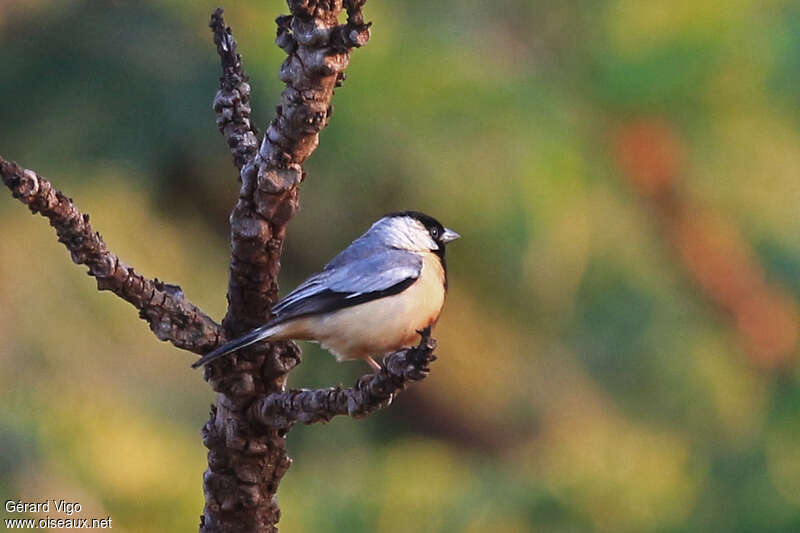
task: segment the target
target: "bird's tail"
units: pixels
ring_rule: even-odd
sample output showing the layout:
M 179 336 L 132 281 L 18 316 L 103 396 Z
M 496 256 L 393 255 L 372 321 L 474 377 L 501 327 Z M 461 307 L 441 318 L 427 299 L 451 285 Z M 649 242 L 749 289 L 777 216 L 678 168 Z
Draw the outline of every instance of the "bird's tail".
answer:
M 220 346 L 202 357 L 191 365 L 194 369 L 207 364 L 225 355 L 270 337 L 275 333 L 274 324 L 268 324 L 254 329 L 242 336 Z

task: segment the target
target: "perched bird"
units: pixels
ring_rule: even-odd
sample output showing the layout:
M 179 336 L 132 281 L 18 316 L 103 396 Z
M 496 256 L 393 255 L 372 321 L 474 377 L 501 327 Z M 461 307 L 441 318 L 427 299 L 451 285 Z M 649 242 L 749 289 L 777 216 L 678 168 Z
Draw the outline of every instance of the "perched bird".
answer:
M 457 233 L 444 227 L 432 217 L 415 211 L 390 213 L 374 223 L 367 232 L 353 242 L 326 265 L 323 270 L 307 279 L 272 308 L 273 318 L 265 324 L 207 354 L 191 365 L 196 368 L 234 351 L 263 340 L 308 340 L 318 342 L 336 356 L 337 360 L 365 359 L 376 372 L 381 366 L 370 356 L 383 354 L 414 345 L 419 336 L 418 331 L 435 324 L 443 307 L 447 285 L 445 245 L 460 237 Z

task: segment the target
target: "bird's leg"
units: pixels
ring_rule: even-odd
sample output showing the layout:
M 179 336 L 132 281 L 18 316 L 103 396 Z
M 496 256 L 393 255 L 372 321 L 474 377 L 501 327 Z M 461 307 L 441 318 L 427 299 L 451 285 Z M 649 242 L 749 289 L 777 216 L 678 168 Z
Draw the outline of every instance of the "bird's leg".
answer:
M 366 357 L 366 361 L 369 365 L 376 373 L 380 371 L 382 367 L 371 357 Z

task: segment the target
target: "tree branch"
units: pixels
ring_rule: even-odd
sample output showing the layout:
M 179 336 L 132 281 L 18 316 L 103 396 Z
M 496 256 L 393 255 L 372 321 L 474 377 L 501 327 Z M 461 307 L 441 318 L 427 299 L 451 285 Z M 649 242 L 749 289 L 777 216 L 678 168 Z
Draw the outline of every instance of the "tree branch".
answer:
M 55 229 L 59 239 L 68 249 L 74 262 L 88 266 L 90 275 L 96 278 L 98 290 L 109 290 L 130 303 L 140 311 L 140 317 L 148 322 L 151 329 L 160 340 L 169 341 L 179 348 L 202 354 L 219 344 L 223 335 L 221 327 L 184 297 L 180 287 L 145 278 L 136 272 L 109 250 L 99 233 L 94 232 L 89 222 L 89 215 L 81 213 L 69 198 L 54 188 L 51 183 L 34 172 L 0 157 L 0 172 L 4 183 L 18 199 L 28 206 L 33 213 L 38 213 L 47 218 Z
M 330 421 L 335 415 L 346 415 L 356 418 L 361 418 L 389 405 L 397 393 L 403 390 L 410 384 L 424 379 L 429 373 L 429 364 L 437 358 L 432 353 L 436 346 L 436 340 L 430 337 L 430 327 L 421 333 L 421 340 L 418 346 L 396 352 L 386 357 L 379 372 L 361 377 L 352 388 L 344 389 L 340 387 L 313 390 L 303 389 L 295 389 L 266 396 L 258 400 L 250 407 L 249 414 L 252 421 L 273 428 L 288 429 L 297 421 L 306 424 Z
M 222 326 L 230 339 L 268 321 L 272 303 L 277 299 L 280 258 L 287 224 L 299 208 L 298 189 L 305 176 L 301 165 L 317 146 L 320 131 L 327 125 L 332 109 L 331 104 L 334 88 L 341 84 L 351 48 L 363 45 L 369 38 L 369 24 L 364 24 L 361 10 L 366 0 L 287 0 L 291 15 L 278 17 L 277 44 L 289 55 L 280 68 L 280 78 L 286 85 L 275 115 L 254 158 L 252 154 L 247 96 L 249 90 L 230 29 L 225 26 L 221 9 L 215 12 L 210 23 L 220 52 L 223 74 L 215 108 L 222 133 L 226 136 L 238 168 L 241 184 L 239 196 L 231 214 L 231 257 L 227 313 Z M 283 391 L 287 373 L 300 362 L 300 351 L 293 342 L 260 343 L 204 367 L 205 377 L 218 394 L 217 404 L 203 430 L 204 442 L 209 450 L 209 467 L 204 476 L 205 506 L 200 528 L 201 532 L 241 531 L 274 532 L 281 513 L 276 500 L 277 486 L 291 463 L 285 448 L 285 432 L 282 428 L 250 424 L 247 408 L 258 398 Z M 344 3 L 349 18 L 346 24 L 337 24 Z
M 247 76 L 243 69 L 240 55 L 236 52 L 237 44 L 232 35 L 230 27 L 226 26 L 223 19 L 223 10 L 219 7 L 212 15 L 210 25 L 221 61 L 223 70 L 220 80 L 220 88 L 212 104 L 217 116 L 217 124 L 221 133 L 225 136 L 233 156 L 236 167 L 241 170 L 245 164 L 252 163 L 258 149 L 257 130 L 251 125 L 250 88 Z
M 277 44 L 289 55 L 280 68 L 280 78 L 287 85 L 281 96 L 281 101 L 253 162 L 242 167 L 240 197 L 231 215 L 232 258 L 228 297 L 230 305 L 223 324 L 232 334 L 238 334 L 264 323 L 268 318 L 270 305 L 278 298 L 277 277 L 280 265 L 279 259 L 287 224 L 299 208 L 298 189 L 305 176 L 301 165 L 318 145 L 319 133 L 327 124 L 332 112 L 331 101 L 335 87 L 341 84 L 351 48 L 363 45 L 369 39 L 369 24 L 364 24 L 361 10 L 365 0 L 345 0 L 349 22 L 338 26 L 338 17 L 342 9 L 342 0 L 288 0 L 291 15 L 278 17 Z M 215 28 L 225 26 L 218 11 L 215 15 Z M 223 55 L 223 70 L 227 57 Z

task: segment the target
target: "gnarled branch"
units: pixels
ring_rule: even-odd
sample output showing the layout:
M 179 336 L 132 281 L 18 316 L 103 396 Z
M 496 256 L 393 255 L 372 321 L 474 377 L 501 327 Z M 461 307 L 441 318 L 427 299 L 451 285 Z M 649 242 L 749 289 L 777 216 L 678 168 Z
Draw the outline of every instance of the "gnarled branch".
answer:
M 210 25 L 221 61 L 223 70 L 220 80 L 220 88 L 212 104 L 217 116 L 217 124 L 221 133 L 225 136 L 234 158 L 234 163 L 238 169 L 253 161 L 258 148 L 257 131 L 251 124 L 250 87 L 247 76 L 243 69 L 240 55 L 236 52 L 237 44 L 232 35 L 230 27 L 226 26 L 223 19 L 223 10 L 219 7 L 212 15 Z
M 140 317 L 148 322 L 151 329 L 160 340 L 168 341 L 180 348 L 202 354 L 220 343 L 223 335 L 221 327 L 186 299 L 179 287 L 143 277 L 122 261 L 110 251 L 100 235 L 91 228 L 88 214 L 82 214 L 68 197 L 53 187 L 51 183 L 34 172 L 0 157 L 0 172 L 4 183 L 18 199 L 28 206 L 33 213 L 38 213 L 47 218 L 55 229 L 60 241 L 67 247 L 74 262 L 88 266 L 90 275 L 96 278 L 98 290 L 109 290 L 130 303 L 140 311 Z
M 318 145 L 320 131 L 327 125 L 332 112 L 331 101 L 335 87 L 341 84 L 351 48 L 364 45 L 369 37 L 369 25 L 363 22 L 362 8 L 366 0 L 288 0 L 291 15 L 278 17 L 276 42 L 288 55 L 280 70 L 280 78 L 286 84 L 276 116 L 270 123 L 254 161 L 241 167 L 241 186 L 240 195 L 231 215 L 232 260 L 228 294 L 229 308 L 223 324 L 229 333 L 238 334 L 264 323 L 269 315 L 269 308 L 278 296 L 277 280 L 279 259 L 287 224 L 299 208 L 298 189 L 305 176 L 301 165 Z M 235 43 L 218 10 L 211 20 L 216 40 L 231 49 Z M 241 72 L 241 66 L 234 52 L 228 53 L 219 47 L 223 66 L 222 88 L 224 92 L 229 72 Z M 344 25 L 337 24 L 344 4 L 349 18 Z M 232 147 L 235 153 L 249 150 L 249 145 Z
M 278 292 L 277 280 L 286 225 L 299 208 L 298 191 L 305 176 L 301 165 L 317 146 L 320 131 L 327 125 L 332 109 L 331 104 L 334 88 L 341 84 L 351 48 L 365 44 L 370 34 L 360 11 L 366 0 L 288 0 L 291 15 L 279 17 L 276 43 L 289 55 L 280 68 L 280 79 L 286 84 L 279 106 L 255 156 L 250 159 L 249 110 L 244 96 L 248 88 L 230 29 L 226 27 L 220 9 L 213 14 L 211 24 L 223 68 L 220 91 L 215 102 L 218 120 L 240 170 L 241 189 L 231 215 L 231 259 L 228 295 L 229 307 L 222 325 L 229 338 L 266 323 Z M 201 522 L 201 531 L 274 531 L 281 514 L 276 499 L 277 488 L 290 463 L 285 447 L 285 430 L 279 427 L 250 424 L 247 407 L 260 397 L 283 392 L 287 373 L 300 361 L 300 350 L 291 342 L 261 343 L 206 366 L 205 377 L 218 393 L 216 406 L 203 430 L 204 442 L 209 449 L 209 468 L 204 477 L 206 504 Z M 344 6 L 348 11 L 348 22 L 339 26 L 338 18 Z
M 398 351 L 386 357 L 379 372 L 361 377 L 352 388 L 344 389 L 340 387 L 313 390 L 303 389 L 295 389 L 266 396 L 255 402 L 249 410 L 251 420 L 271 428 L 288 429 L 296 422 L 307 424 L 330 421 L 335 415 L 347 415 L 356 418 L 361 418 L 389 405 L 397 393 L 403 390 L 410 384 L 424 379 L 429 372 L 429 364 L 437 358 L 432 354 L 436 346 L 436 340 L 430 337 L 430 327 L 420 334 L 423 336 L 417 347 Z

